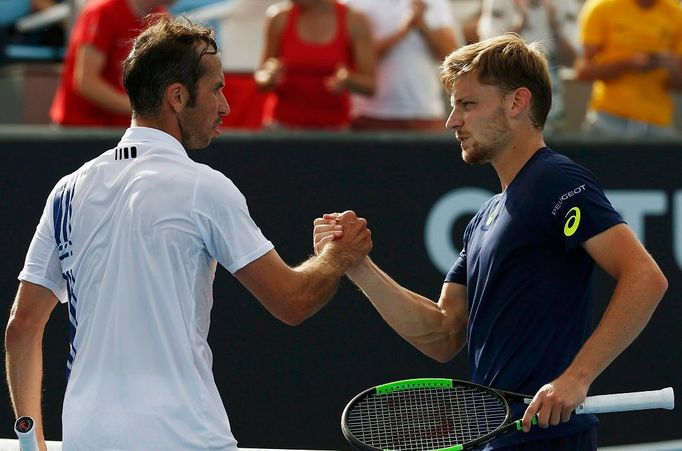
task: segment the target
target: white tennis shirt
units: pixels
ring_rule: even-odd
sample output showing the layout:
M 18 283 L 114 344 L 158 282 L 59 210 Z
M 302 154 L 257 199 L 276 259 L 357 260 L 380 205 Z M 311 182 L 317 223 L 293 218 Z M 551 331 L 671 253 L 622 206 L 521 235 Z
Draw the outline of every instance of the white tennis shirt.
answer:
M 159 130 L 137 127 L 128 129 L 118 145 L 60 180 L 49 196 L 19 278 L 51 289 L 61 302 L 68 303 L 72 333 L 69 363 L 70 374 L 63 407 L 63 451 L 164 450 L 237 450 L 235 440 L 212 373 L 212 354 L 207 342 L 216 261 L 233 273 L 274 248 L 251 219 L 244 196 L 227 177 L 207 166 L 191 160 L 178 140 Z

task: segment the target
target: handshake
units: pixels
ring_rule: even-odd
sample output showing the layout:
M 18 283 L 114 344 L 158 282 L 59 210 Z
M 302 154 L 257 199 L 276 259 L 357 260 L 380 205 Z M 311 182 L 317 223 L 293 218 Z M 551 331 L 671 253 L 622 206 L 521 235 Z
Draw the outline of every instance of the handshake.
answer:
M 352 211 L 348 210 L 341 213 L 330 213 L 314 220 L 313 243 L 315 255 L 321 255 L 328 252 L 333 254 L 336 260 L 347 269 L 353 267 L 365 258 L 372 249 L 371 231 L 367 227 L 367 220 L 359 217 Z

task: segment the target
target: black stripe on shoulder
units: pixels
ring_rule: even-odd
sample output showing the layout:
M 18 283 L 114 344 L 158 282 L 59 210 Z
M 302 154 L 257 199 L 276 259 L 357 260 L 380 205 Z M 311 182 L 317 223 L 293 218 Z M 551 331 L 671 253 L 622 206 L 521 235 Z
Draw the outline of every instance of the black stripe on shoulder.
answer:
M 121 147 L 115 148 L 115 160 L 122 160 L 132 158 L 137 158 L 137 149 L 135 145 L 130 147 Z

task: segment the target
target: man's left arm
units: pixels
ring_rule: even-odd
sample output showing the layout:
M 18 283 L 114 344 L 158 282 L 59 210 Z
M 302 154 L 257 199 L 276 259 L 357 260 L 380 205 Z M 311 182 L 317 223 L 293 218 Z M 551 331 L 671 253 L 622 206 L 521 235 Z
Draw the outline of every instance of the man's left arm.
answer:
M 612 297 L 596 329 L 580 350 L 571 364 L 558 378 L 542 387 L 535 396 L 523 416 L 523 431 L 529 430 L 532 417 L 538 413 L 538 423 L 542 428 L 568 421 L 574 409 L 585 399 L 589 387 L 596 378 L 621 352 L 629 346 L 645 327 L 668 287 L 668 282 L 657 264 L 627 225 L 618 224 L 584 242 L 583 246 L 597 264 L 617 281 Z

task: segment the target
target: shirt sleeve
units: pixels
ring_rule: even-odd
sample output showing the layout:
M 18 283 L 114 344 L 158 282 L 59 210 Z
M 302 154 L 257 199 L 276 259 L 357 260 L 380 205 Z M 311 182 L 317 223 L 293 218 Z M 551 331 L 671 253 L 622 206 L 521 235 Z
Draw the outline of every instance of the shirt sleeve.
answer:
M 219 262 L 232 274 L 268 252 L 274 248 L 273 244 L 266 239 L 251 217 L 244 196 L 232 182 L 221 173 L 209 168 L 207 168 L 199 174 L 195 196 L 193 214 L 197 227 L 209 254 Z
M 605 7 L 601 6 L 601 2 L 589 0 L 584 6 L 579 16 L 579 33 L 581 45 L 598 45 L 605 41 L 605 34 L 609 31 L 605 25 L 605 19 L 608 19 L 608 12 Z
M 86 11 L 81 19 L 84 21 L 81 28 L 82 31 L 81 44 L 87 44 L 95 47 L 103 53 L 108 54 L 113 47 L 115 38 L 123 33 L 117 33 L 114 27 L 116 27 L 115 21 L 108 17 L 108 11 L 103 8 L 93 8 Z
M 445 278 L 445 282 L 450 282 L 465 285 L 467 284 L 466 271 L 466 251 L 464 248 L 460 253 L 458 258 L 455 262 L 453 266 L 449 271 Z
M 469 223 L 465 229 L 463 241 L 463 247 L 457 259 L 450 270 L 446 275 L 445 282 L 450 282 L 467 285 L 467 249 L 470 232 L 476 221 L 477 214 Z
M 544 200 L 544 205 L 537 206 L 543 213 L 543 222 L 548 227 L 551 235 L 561 240 L 566 250 L 570 250 L 581 245 L 587 240 L 616 225 L 625 222 L 620 214 L 616 212 L 604 193 L 603 189 L 594 176 L 587 170 L 581 166 L 571 162 L 555 167 L 553 171 L 548 171 L 543 190 L 548 196 L 541 195 L 537 198 Z
M 48 198 L 41 217 L 28 250 L 23 268 L 17 279 L 40 285 L 52 291 L 62 304 L 68 301 L 66 282 L 62 275 L 62 270 L 59 258 L 59 252 L 54 235 L 53 202 L 55 189 Z

